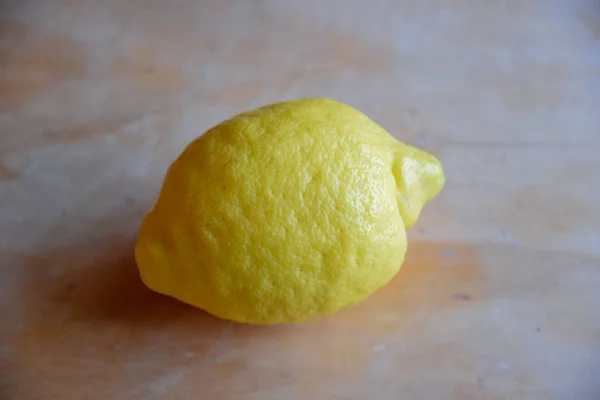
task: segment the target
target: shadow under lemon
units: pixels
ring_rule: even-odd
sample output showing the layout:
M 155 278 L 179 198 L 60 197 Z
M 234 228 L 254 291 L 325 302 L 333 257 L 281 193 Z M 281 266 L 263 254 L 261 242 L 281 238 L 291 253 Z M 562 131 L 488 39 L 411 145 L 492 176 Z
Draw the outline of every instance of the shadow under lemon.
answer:
M 63 322 L 90 325 L 114 324 L 137 330 L 170 325 L 175 329 L 191 329 L 198 335 L 220 330 L 227 326 L 241 333 L 262 332 L 272 334 L 277 331 L 297 328 L 308 329 L 312 326 L 336 324 L 351 324 L 353 320 L 364 320 L 391 313 L 401 318 L 419 310 L 458 307 L 484 298 L 484 273 L 477 251 L 468 245 L 453 243 L 411 243 L 404 266 L 392 281 L 363 302 L 328 317 L 324 317 L 302 324 L 274 326 L 257 326 L 233 323 L 215 318 L 203 311 L 151 291 L 140 280 L 133 254 L 133 242 L 129 242 L 121 250 L 94 257 L 81 253 L 54 253 L 50 255 L 36 257 L 35 264 L 42 258 L 46 267 L 49 263 L 64 263 L 67 269 L 50 286 L 51 292 L 46 292 L 43 282 L 38 283 L 38 288 L 29 288 L 41 294 L 36 300 L 44 304 L 44 309 L 57 309 L 67 319 Z M 40 324 L 44 325 L 44 315 L 40 315 Z M 85 260 L 92 260 L 87 266 Z
M 264 373 L 276 371 L 294 379 L 319 382 L 325 379 L 355 379 L 373 356 L 373 349 L 402 335 L 423 335 L 423 330 L 440 328 L 431 323 L 422 325 L 415 316 L 427 316 L 419 320 L 430 320 L 430 313 L 442 309 L 466 306 L 485 297 L 484 274 L 477 251 L 466 245 L 454 243 L 411 243 L 406 261 L 398 275 L 387 285 L 363 302 L 332 315 L 301 324 L 262 326 L 240 324 L 215 318 L 205 312 L 149 290 L 141 282 L 133 256 L 133 240 L 117 248 L 97 254 L 75 249 L 39 254 L 30 258 L 24 268 L 29 268 L 34 276 L 19 289 L 27 292 L 27 312 L 20 316 L 22 329 L 11 339 L 16 361 L 35 367 L 26 373 L 44 375 L 59 391 L 71 380 L 60 374 L 60 369 L 47 369 L 58 360 L 70 368 L 82 385 L 81 395 L 87 395 L 86 388 L 101 374 L 107 374 L 106 381 L 125 379 L 120 372 L 125 364 L 133 372 L 126 379 L 141 384 L 154 375 L 193 366 L 198 373 L 190 377 L 190 386 L 204 382 L 208 385 L 224 376 L 245 376 L 249 362 L 271 365 Z M 53 277 L 44 276 L 44 271 L 60 268 L 61 273 Z M 215 396 L 227 394 L 226 387 L 214 386 Z M 116 365 L 122 367 L 107 370 L 105 365 Z M 14 367 L 14 374 L 25 373 Z

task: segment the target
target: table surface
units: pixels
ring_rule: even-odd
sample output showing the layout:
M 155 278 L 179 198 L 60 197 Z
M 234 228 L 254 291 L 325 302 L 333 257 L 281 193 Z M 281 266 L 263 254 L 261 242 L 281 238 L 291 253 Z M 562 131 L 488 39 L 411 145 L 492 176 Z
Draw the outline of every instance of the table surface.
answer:
M 15 399 L 533 399 L 600 399 L 600 4 L 590 0 L 477 1 L 241 0 L 11 0 L 0 3 L 0 30 L 0 398 Z M 260 327 L 225 322 L 143 288 L 136 271 L 131 249 L 141 220 L 155 200 L 167 167 L 186 144 L 210 126 L 235 113 L 273 101 L 308 96 L 329 96 L 360 108 L 397 137 L 439 155 L 447 174 L 447 185 L 441 196 L 428 205 L 419 223 L 411 229 L 408 260 L 392 282 L 363 303 L 326 318 L 299 325 Z

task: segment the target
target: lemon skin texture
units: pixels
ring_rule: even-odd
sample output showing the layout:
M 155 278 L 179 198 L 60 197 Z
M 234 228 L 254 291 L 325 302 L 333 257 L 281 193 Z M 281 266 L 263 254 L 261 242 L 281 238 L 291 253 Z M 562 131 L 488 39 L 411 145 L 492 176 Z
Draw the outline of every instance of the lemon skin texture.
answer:
M 407 248 L 406 229 L 415 223 L 425 203 L 439 193 L 445 181 L 441 165 L 433 156 L 396 140 L 372 120 L 350 106 L 329 99 L 315 98 L 277 103 L 240 114 L 214 127 L 191 143 L 169 168 L 157 203 L 144 219 L 139 233 L 135 256 L 143 282 L 152 290 L 178 299 L 223 319 L 256 324 L 299 322 L 330 314 L 364 299 L 391 280 L 401 267 Z

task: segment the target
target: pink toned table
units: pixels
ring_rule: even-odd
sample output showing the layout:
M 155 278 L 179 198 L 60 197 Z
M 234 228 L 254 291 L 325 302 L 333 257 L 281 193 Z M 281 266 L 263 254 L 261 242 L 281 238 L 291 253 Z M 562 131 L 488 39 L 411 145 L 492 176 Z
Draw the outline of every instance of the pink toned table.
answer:
M 0 399 L 453 399 L 457 400 L 548 399 L 600 399 L 600 7 L 594 1 L 452 1 L 133 0 L 13 0 L 0 4 Z M 225 322 L 144 289 L 138 278 L 131 250 L 141 220 L 155 200 L 167 167 L 189 141 L 217 122 L 237 112 L 277 100 L 306 96 L 330 96 L 361 109 L 399 138 L 434 152 L 443 161 L 448 177 L 447 187 L 410 232 L 409 258 L 397 278 L 367 301 L 329 318 L 294 326 L 255 327 Z

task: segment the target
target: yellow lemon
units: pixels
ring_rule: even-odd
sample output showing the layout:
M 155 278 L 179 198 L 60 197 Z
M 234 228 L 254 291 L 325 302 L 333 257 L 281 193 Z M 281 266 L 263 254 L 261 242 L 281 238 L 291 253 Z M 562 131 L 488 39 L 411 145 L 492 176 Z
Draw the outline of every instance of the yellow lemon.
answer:
M 243 113 L 219 124 L 191 143 L 169 168 L 158 201 L 141 226 L 135 253 L 142 280 L 149 288 L 200 308 L 218 317 L 241 322 L 263 324 L 297 322 L 332 313 L 362 300 L 392 279 L 402 265 L 407 247 L 406 228 L 414 224 L 424 204 L 441 190 L 445 180 L 441 166 L 433 156 L 398 141 L 365 115 L 349 106 L 329 99 L 315 98 L 281 102 Z

